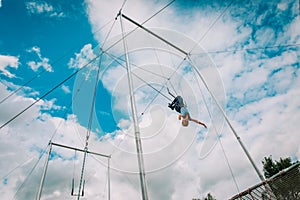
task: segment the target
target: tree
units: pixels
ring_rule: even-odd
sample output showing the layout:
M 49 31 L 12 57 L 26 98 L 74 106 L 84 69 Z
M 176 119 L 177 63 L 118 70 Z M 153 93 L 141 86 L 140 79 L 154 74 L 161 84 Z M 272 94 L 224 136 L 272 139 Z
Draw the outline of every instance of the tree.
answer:
M 206 196 L 204 200 L 217 200 L 209 193 L 208 192 L 207 197 Z
M 272 156 L 268 156 L 270 157 L 264 157 L 264 161 L 262 161 L 263 165 L 263 169 L 265 178 L 269 178 L 276 174 L 282 170 L 287 168 L 294 164 L 292 162 L 290 157 L 286 158 L 280 158 L 280 160 L 278 161 L 274 161 L 272 160 Z
M 282 173 L 279 175 L 270 179 L 269 179 L 268 184 L 276 198 L 282 200 L 300 200 L 300 173 L 298 169 L 298 167 L 294 167 L 290 169 L 286 173 Z M 298 161 L 292 163 L 291 158 L 280 158 L 279 161 L 273 161 L 271 156 L 264 158 L 264 161 L 262 161 L 263 165 L 263 169 L 265 178 L 271 178 L 273 176 L 283 170 L 297 163 Z

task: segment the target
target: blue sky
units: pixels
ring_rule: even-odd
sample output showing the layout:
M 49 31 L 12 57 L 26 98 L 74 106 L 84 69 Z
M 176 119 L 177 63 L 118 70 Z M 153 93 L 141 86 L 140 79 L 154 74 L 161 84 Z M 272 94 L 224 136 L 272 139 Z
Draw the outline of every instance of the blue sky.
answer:
M 123 44 L 119 43 L 111 48 L 107 48 L 121 37 L 120 18 L 115 19 L 121 7 L 123 13 L 139 23 L 143 22 L 166 5 L 168 1 L 119 0 L 103 1 L 90 0 L 58 1 L 2 0 L 0 10 L 0 122 L 1 126 L 25 108 L 83 66 L 87 66 L 32 107 L 0 130 L 0 163 L 2 183 L 0 189 L 6 199 L 24 199 L 18 189 L 25 177 L 39 159 L 41 153 L 51 138 L 54 142 L 84 148 L 91 107 L 94 107 L 92 131 L 88 149 L 112 155 L 112 181 L 114 185 L 113 198 L 118 199 L 126 194 L 130 199 L 140 199 L 139 180 L 135 173 L 137 169 L 132 121 L 124 58 Z M 298 137 L 300 110 L 299 97 L 300 93 L 299 64 L 300 53 L 299 2 L 291 0 L 262 1 L 184 1 L 178 0 L 145 23 L 149 28 L 190 53 L 192 59 L 214 93 L 260 169 L 262 157 L 271 155 L 276 159 L 289 156 L 299 160 L 300 153 L 299 144 L 294 138 Z M 258 178 L 210 95 L 188 61 L 182 62 L 185 56 L 142 31 L 138 30 L 126 38 L 133 72 L 141 78 L 133 77 L 138 116 L 144 150 L 149 188 L 150 199 L 182 199 L 203 198 L 209 191 L 219 199 L 227 198 L 259 182 Z M 65 199 L 69 197 L 68 184 L 73 172 L 69 170 L 63 172 L 58 169 L 73 168 L 80 169 L 81 157 L 74 157 L 74 152 L 56 148 L 51 159 L 50 175 L 59 174 L 46 180 L 45 197 L 49 199 Z M 192 116 L 206 123 L 209 128 L 205 130 L 192 123 L 187 129 L 182 128 L 176 114 L 167 108 L 168 100 L 149 87 L 148 83 L 158 90 L 163 86 L 162 93 L 167 95 L 166 86 L 185 97 Z M 106 191 L 99 191 L 95 185 L 106 188 L 106 160 L 89 157 L 86 175 L 89 179 L 87 186 L 87 198 L 99 197 L 104 199 L 107 195 Z M 36 189 L 43 162 L 39 163 L 26 183 Z M 234 184 L 216 134 L 221 134 L 222 142 L 239 187 Z M 94 106 L 92 99 L 100 58 L 102 63 Z M 125 31 L 132 31 L 136 27 L 124 20 Z M 34 191 L 22 186 L 21 190 L 34 197 Z M 99 56 L 100 47 L 105 51 L 103 57 Z M 172 77 L 169 83 L 165 77 Z M 99 58 L 87 65 L 92 59 Z
M 93 43 L 93 37 L 86 13 L 84 3 L 80 1 L 72 1 L 71 7 L 69 2 L 56 4 L 55 2 L 50 4 L 43 1 L 39 2 L 21 1 L 4 1 L 0 12 L 1 18 L 1 24 L 5 25 L 1 33 L 1 55 L 10 55 L 18 58 L 18 69 L 13 69 L 14 79 L 13 83 L 17 85 L 25 84 L 27 81 L 41 73 L 41 77 L 35 79 L 30 83 L 29 87 L 40 95 L 51 89 L 56 84 L 72 72 L 67 66 L 70 56 L 81 49 L 83 44 L 88 42 Z M 66 105 L 70 100 L 70 95 L 65 95 L 61 89 L 55 94 L 51 95 L 46 99 L 52 99 L 53 97 L 62 96 L 62 98 L 56 98 L 58 106 Z M 72 91 L 72 83 L 68 82 L 65 86 Z M 11 79 L 1 73 L 2 79 L 10 81 Z M 57 77 L 57 74 L 61 74 L 60 78 Z M 28 65 L 31 61 L 33 65 Z M 47 72 L 43 73 L 46 69 Z

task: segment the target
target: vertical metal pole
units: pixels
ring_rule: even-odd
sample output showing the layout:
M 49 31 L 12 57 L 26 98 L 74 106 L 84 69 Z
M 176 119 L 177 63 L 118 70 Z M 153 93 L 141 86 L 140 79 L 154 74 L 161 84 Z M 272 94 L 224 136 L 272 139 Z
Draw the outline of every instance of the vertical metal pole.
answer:
M 48 153 L 44 166 L 44 168 L 42 176 L 40 183 L 38 192 L 36 198 L 36 200 L 40 200 L 43 188 L 45 178 L 48 166 L 48 164 L 52 148 L 52 144 L 53 143 L 49 142 L 49 148 Z
M 101 56 L 99 60 L 99 67 L 97 71 L 97 76 L 94 88 L 94 92 L 91 106 L 91 110 L 88 125 L 88 129 L 86 137 L 86 142 L 84 150 L 84 154 L 82 168 L 80 180 L 78 191 L 78 200 L 80 199 L 80 197 L 84 195 L 84 186 L 85 182 L 83 179 L 85 167 L 86 159 L 88 151 L 88 141 L 90 136 L 90 132 L 91 130 L 93 117 L 95 100 L 96 98 L 96 94 L 99 77 L 100 71 L 100 69 L 102 58 L 103 53 L 101 53 Z M 81 193 L 81 189 L 82 187 L 82 191 Z
M 110 156 L 108 159 L 108 200 L 110 200 Z
M 131 71 L 128 54 L 127 43 L 126 45 L 125 34 L 122 20 L 122 16 L 120 13 L 120 20 L 122 32 L 124 51 L 125 49 L 125 57 L 127 69 L 128 82 L 130 95 L 131 106 L 132 110 L 132 114 L 134 126 L 135 136 L 135 140 L 136 144 L 138 161 L 139 169 L 140 180 L 142 193 L 142 199 L 144 200 L 148 200 L 147 188 L 146 183 L 145 173 L 144 166 L 143 155 L 141 141 L 140 136 L 140 132 L 138 124 L 138 120 L 136 108 L 135 99 L 133 91 L 133 85 L 132 80 Z
M 79 185 L 78 192 L 77 200 L 79 200 L 81 196 L 81 191 L 83 180 L 84 171 L 85 167 L 86 158 L 87 154 L 87 149 L 88 151 L 87 147 L 85 147 L 84 152 L 83 163 L 81 173 L 80 181 Z
M 246 148 L 235 130 L 232 125 L 227 116 L 225 112 L 214 95 L 209 88 L 204 78 L 198 69 L 194 64 L 189 55 L 187 55 L 187 57 L 189 60 L 193 68 L 197 73 L 200 78 L 216 104 L 224 117 L 227 123 L 234 134 L 238 141 L 245 153 L 250 162 L 254 168 L 259 177 L 261 181 L 263 181 L 265 180 L 263 176 L 258 169 L 256 165 Z

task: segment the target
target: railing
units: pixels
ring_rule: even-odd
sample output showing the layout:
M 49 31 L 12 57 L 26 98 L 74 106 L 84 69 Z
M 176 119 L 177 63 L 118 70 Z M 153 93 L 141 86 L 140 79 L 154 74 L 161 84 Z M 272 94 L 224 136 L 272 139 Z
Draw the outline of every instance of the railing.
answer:
M 300 200 L 300 164 L 299 162 L 283 170 L 265 181 L 258 184 L 234 196 L 229 200 Z

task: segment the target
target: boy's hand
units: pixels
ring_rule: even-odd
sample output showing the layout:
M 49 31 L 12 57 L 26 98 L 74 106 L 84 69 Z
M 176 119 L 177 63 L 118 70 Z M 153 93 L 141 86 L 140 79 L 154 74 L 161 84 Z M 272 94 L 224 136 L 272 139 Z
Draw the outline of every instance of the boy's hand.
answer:
M 179 115 L 178 116 L 178 120 L 181 120 L 181 117 L 183 116 Z
M 203 122 L 199 122 L 197 123 L 205 127 L 206 128 L 207 128 L 206 124 L 202 123 Z

